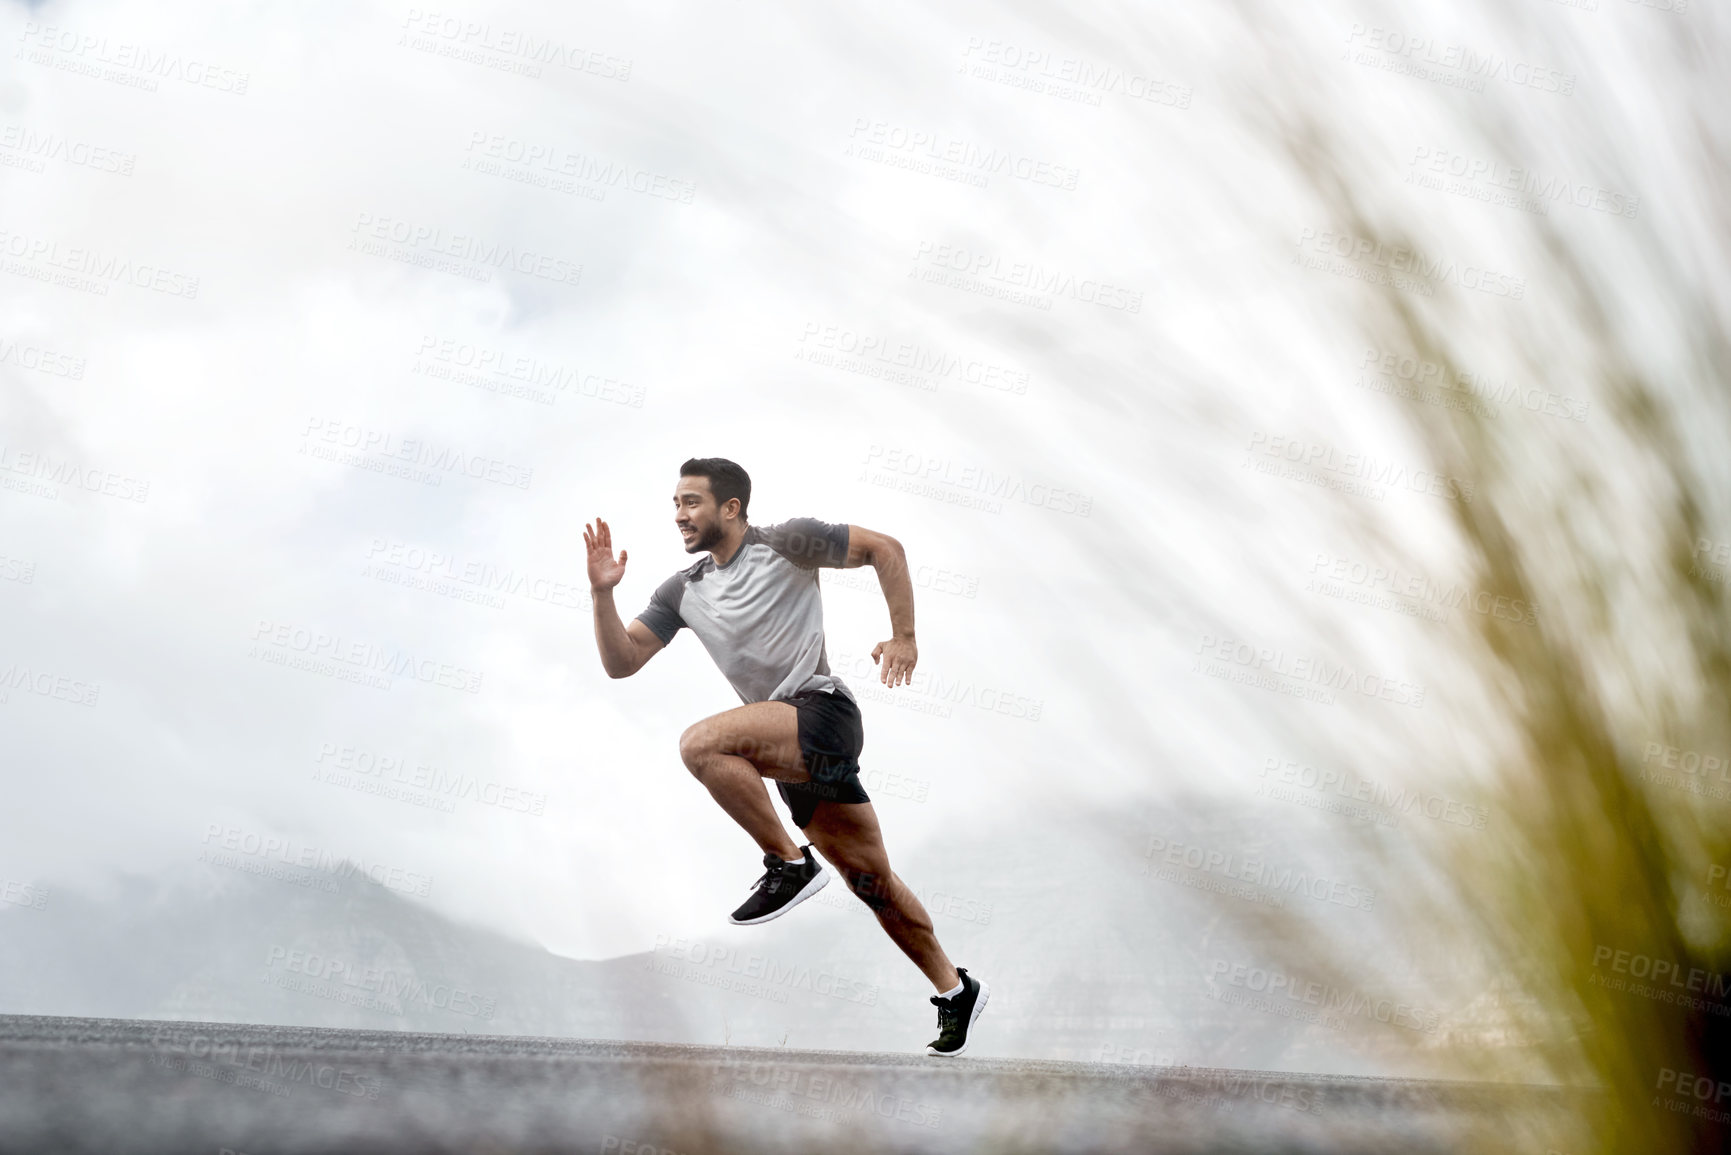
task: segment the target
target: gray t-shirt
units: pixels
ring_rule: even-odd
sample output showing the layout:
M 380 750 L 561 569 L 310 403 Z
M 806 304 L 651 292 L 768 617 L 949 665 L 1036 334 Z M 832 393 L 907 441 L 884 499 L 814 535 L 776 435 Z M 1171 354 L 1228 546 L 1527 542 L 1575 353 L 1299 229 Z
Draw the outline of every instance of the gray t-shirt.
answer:
M 846 562 L 849 525 L 827 523 L 811 518 L 797 518 L 761 528 L 748 525 L 742 545 L 724 567 L 708 557 L 666 579 L 654 592 L 639 619 L 666 645 L 683 626 L 692 629 L 744 703 L 786 699 L 804 690 L 821 690 L 855 698 L 840 678 L 830 672 L 826 656 L 818 568 L 841 568 Z

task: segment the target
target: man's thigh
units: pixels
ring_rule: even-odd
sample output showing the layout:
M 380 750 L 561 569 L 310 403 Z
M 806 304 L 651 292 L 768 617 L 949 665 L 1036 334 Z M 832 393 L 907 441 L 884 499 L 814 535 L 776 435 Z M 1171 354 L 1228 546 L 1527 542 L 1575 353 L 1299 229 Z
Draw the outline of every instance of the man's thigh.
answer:
M 692 727 L 706 745 L 720 753 L 736 755 L 747 759 L 766 777 L 788 782 L 808 782 L 809 776 L 799 745 L 797 709 L 791 704 L 780 700 L 746 704 L 711 716 Z

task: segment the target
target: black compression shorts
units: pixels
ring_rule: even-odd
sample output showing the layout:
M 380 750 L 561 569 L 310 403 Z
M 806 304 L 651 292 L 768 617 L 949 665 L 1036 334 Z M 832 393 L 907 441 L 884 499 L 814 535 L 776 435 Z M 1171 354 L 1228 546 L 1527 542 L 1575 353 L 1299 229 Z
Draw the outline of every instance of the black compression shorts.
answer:
M 803 783 L 776 782 L 779 790 L 790 809 L 795 824 L 802 829 L 809 824 L 820 801 L 857 804 L 871 801 L 859 780 L 859 755 L 863 747 L 863 722 L 856 704 L 842 693 L 817 690 L 800 691 L 786 700 L 796 708 L 799 746 L 811 781 Z

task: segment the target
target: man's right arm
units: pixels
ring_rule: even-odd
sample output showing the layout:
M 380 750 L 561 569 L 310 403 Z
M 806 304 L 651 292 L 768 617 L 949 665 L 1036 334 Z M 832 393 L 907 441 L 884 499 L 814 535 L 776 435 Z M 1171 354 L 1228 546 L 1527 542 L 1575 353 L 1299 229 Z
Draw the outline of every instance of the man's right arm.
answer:
M 675 606 L 661 604 L 666 600 L 662 589 L 658 589 L 648 612 L 666 634 L 665 638 L 640 619 L 633 619 L 629 627 L 622 623 L 615 605 L 614 589 L 623 577 L 628 555 L 623 549 L 616 560 L 613 556 L 610 527 L 599 517 L 592 526 L 586 524 L 584 536 L 597 642 L 604 669 L 611 678 L 628 677 L 636 672 L 663 647 L 680 625 Z
M 611 678 L 623 678 L 634 674 L 666 645 L 639 619 L 634 618 L 628 626 L 623 624 L 615 605 L 613 589 L 591 589 L 596 636 L 603 668 Z

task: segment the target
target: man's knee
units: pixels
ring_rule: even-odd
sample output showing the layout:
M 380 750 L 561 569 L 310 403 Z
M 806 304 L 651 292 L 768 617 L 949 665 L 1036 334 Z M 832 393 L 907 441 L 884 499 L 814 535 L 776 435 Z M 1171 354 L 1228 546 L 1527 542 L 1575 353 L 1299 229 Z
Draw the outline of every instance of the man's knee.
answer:
M 715 743 L 712 730 L 705 722 L 698 722 L 690 726 L 682 733 L 679 744 L 679 750 L 681 758 L 686 767 L 695 774 L 701 771 L 709 754 L 715 750 Z

